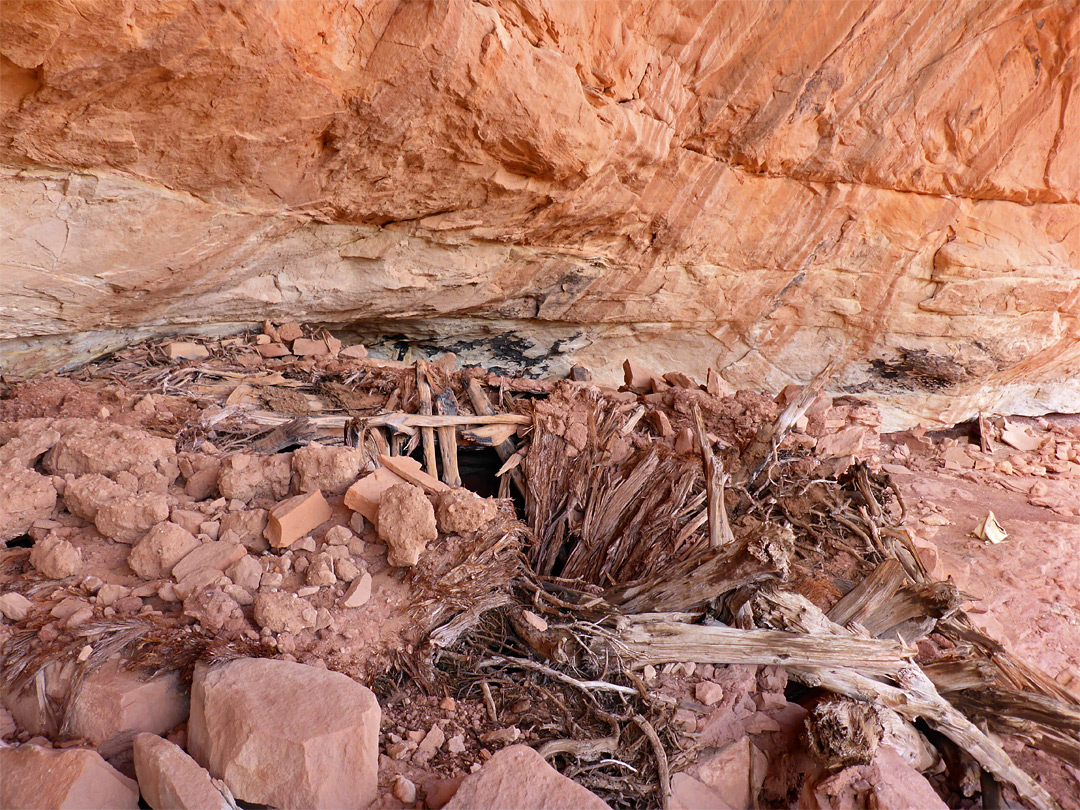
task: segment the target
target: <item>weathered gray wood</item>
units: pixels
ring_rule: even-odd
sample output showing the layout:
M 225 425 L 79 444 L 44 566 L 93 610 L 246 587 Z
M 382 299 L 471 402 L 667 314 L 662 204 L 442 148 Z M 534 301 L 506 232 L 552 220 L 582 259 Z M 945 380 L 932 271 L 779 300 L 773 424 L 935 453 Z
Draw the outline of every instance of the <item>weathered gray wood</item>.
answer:
M 416 379 L 421 414 L 429 416 L 433 414 L 432 392 L 426 373 L 426 362 L 422 359 L 417 359 L 415 367 Z M 426 472 L 433 477 L 438 477 L 435 437 L 434 428 L 424 426 L 421 430 Z
M 724 664 L 774 665 L 788 667 L 858 667 L 860 671 L 877 674 L 893 674 L 906 664 L 910 651 L 893 641 L 835 636 L 817 636 L 773 630 L 742 630 L 725 626 L 696 625 L 630 616 L 619 620 L 610 637 L 618 649 L 639 665 L 684 662 Z

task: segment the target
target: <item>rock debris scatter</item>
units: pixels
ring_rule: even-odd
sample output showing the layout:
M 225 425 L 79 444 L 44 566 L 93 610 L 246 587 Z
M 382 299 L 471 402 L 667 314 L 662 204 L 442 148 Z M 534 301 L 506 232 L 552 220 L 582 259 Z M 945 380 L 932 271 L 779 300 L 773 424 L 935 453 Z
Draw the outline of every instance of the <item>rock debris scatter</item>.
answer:
M 771 397 L 733 388 L 712 369 L 704 382 L 626 362 L 624 386 L 598 384 L 580 367 L 567 380 L 514 378 L 459 366 L 453 354 L 378 361 L 322 329 L 268 322 L 261 331 L 212 340 L 194 337 L 136 345 L 71 372 L 0 381 L 0 685 L 0 806 L 182 807 L 522 808 L 991 807 L 1077 808 L 1080 699 L 1080 562 L 1080 419 L 987 416 L 949 431 L 882 434 L 878 409 L 858 396 L 828 396 L 829 371 Z M 977 534 L 991 511 L 1001 533 Z

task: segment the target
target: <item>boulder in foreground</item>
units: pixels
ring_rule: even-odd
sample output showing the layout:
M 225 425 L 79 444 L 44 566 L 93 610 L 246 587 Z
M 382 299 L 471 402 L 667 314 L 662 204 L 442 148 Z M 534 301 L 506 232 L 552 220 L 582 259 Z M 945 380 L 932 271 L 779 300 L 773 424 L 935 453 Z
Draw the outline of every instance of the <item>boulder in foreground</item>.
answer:
M 60 810 L 135 810 L 139 804 L 139 793 L 135 782 L 112 767 L 95 751 L 87 749 L 54 750 L 33 745 L 0 748 L 0 806 L 8 810 Z
M 207 771 L 201 767 L 177 745 L 155 734 L 141 733 L 134 740 L 134 764 L 142 797 L 153 810 L 228 810 L 229 805 L 222 794 L 214 787 Z
M 188 751 L 212 776 L 222 779 L 238 799 L 288 810 L 307 808 L 364 808 L 377 797 L 378 743 L 381 711 L 373 693 L 345 675 L 300 664 L 271 659 L 240 659 L 212 668 L 197 666 L 192 685 L 192 706 L 188 729 Z

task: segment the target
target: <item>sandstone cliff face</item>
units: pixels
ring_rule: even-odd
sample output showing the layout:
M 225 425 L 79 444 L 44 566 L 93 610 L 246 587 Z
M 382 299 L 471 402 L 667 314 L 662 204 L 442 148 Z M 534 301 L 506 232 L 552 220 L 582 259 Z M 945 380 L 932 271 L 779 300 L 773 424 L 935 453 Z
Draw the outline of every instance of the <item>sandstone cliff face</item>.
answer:
M 3 119 L 0 125 L 3 272 L 0 282 L 0 363 L 23 371 L 79 359 L 128 337 L 191 324 L 222 326 L 270 317 L 458 335 L 513 332 L 556 370 L 574 358 L 610 375 L 627 352 L 699 374 L 712 363 L 735 385 L 776 387 L 811 376 L 832 355 L 843 359 L 836 388 L 880 395 L 892 424 L 961 419 L 978 410 L 1080 410 L 1080 117 L 1075 96 L 1080 25 L 1072 2 L 816 3 L 518 0 L 223 2 L 5 2 L 2 32 Z

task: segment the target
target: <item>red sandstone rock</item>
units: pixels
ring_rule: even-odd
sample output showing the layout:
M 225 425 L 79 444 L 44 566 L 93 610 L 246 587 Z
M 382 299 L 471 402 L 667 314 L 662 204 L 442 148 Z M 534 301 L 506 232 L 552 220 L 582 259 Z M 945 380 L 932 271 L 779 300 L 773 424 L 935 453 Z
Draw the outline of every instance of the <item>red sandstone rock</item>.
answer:
M 335 447 L 312 443 L 294 451 L 292 465 L 298 491 L 304 493 L 319 490 L 330 495 L 341 495 L 356 481 L 363 458 L 361 451 L 350 447 Z
M 241 659 L 211 668 L 197 666 L 192 686 L 192 712 L 188 727 L 188 748 L 193 757 L 213 775 L 223 780 L 238 799 L 286 809 L 318 807 L 365 808 L 377 795 L 378 743 L 381 712 L 373 693 L 344 674 L 302 665 L 269 659 Z
M 154 579 L 171 575 L 174 566 L 200 545 L 200 541 L 190 532 L 172 522 L 164 522 L 155 526 L 132 550 L 128 556 L 128 566 L 143 579 Z
M 225 573 L 235 584 L 251 591 L 256 590 L 259 586 L 263 570 L 262 566 L 257 559 L 248 553 L 238 561 L 229 567 Z
M 124 669 L 111 662 L 95 671 L 82 682 L 78 694 L 71 702 L 70 715 L 66 720 L 72 736 L 81 737 L 108 752 L 130 748 L 133 731 L 163 734 L 185 720 L 188 714 L 188 698 L 175 671 L 148 677 Z
M 372 473 L 361 478 L 347 490 L 344 500 L 345 505 L 350 509 L 360 514 L 373 524 L 377 524 L 377 519 L 379 504 L 383 493 L 391 487 L 399 484 L 406 483 L 404 479 L 384 467 L 379 467 Z
M 697 779 L 686 773 L 681 772 L 673 775 L 671 779 L 670 798 L 670 807 L 674 810 L 734 810 L 724 800 L 721 794 Z
M 441 493 L 438 498 L 436 517 L 439 530 L 448 533 L 475 532 L 492 520 L 497 513 L 497 507 L 494 501 L 479 496 L 470 490 L 458 487 Z
M 288 322 L 277 327 L 277 336 L 280 341 L 284 343 L 290 343 L 298 339 L 302 338 L 303 334 L 301 327 L 296 322 Z
M 54 579 L 62 579 L 74 575 L 79 572 L 82 564 L 82 556 L 80 550 L 61 537 L 51 532 L 41 540 L 35 543 L 31 550 L 30 557 L 30 563 L 44 576 Z
M 361 607 L 367 603 L 371 596 L 372 578 L 369 572 L 363 571 L 359 576 L 352 580 L 341 601 L 341 606 L 345 608 L 356 608 Z
M 33 745 L 22 745 L 15 747 L 0 747 L 0 806 L 13 810 L 54 808 L 75 810 L 94 808 L 98 810 L 137 810 L 139 803 L 139 793 L 136 783 L 109 765 L 96 751 L 85 749 L 52 750 Z
M 49 517 L 57 500 L 57 491 L 51 480 L 26 467 L 19 459 L 12 459 L 0 468 L 0 544 L 26 533 L 35 521 Z
M 155 734 L 141 733 L 134 740 L 134 764 L 142 797 L 153 810 L 228 810 L 229 805 L 222 794 L 212 785 L 209 773 L 177 745 Z
M 261 357 L 268 359 L 282 357 L 287 357 L 291 354 L 288 348 L 278 343 L 266 343 L 254 347 Z
M 211 354 L 205 345 L 193 342 L 185 341 L 171 341 L 164 346 L 166 355 L 171 360 L 194 360 L 208 358 Z
M 298 338 L 292 342 L 292 353 L 299 356 L 319 356 L 329 354 L 329 349 L 325 341 L 308 339 L 302 338 Z
M 368 317 L 488 316 L 518 320 L 549 346 L 556 337 L 543 323 L 572 324 L 586 345 L 573 354 L 610 381 L 629 343 L 654 362 L 678 356 L 699 379 L 707 366 L 722 367 L 732 384 L 770 387 L 809 378 L 840 337 L 861 349 L 840 384 L 866 383 L 886 393 L 908 421 L 992 409 L 995 401 L 1053 408 L 1075 400 L 1077 316 L 1071 303 L 1078 248 L 1068 224 L 1075 221 L 1080 171 L 1074 119 L 1063 106 L 1073 79 L 1076 33 L 1071 6 L 969 0 L 930 5 L 892 0 L 820 14 L 817 4 L 763 6 L 753 0 L 694 5 L 534 2 L 356 7 L 341 0 L 307 8 L 245 0 L 227 17 L 209 0 L 89 15 L 73 3 L 41 16 L 32 4 L 14 4 L 5 18 L 6 87 L 0 141 L 9 171 L 4 175 L 10 284 L 2 293 L 3 332 L 16 367 L 53 366 L 116 340 L 110 329 L 175 320 L 223 322 L 266 310 L 350 324 Z M 122 254 L 125 278 L 107 295 L 88 295 L 114 273 Z M 105 121 L 88 97 L 100 98 L 110 112 Z M 164 50 L 180 62 L 159 73 Z M 408 222 L 390 232 L 366 223 Z M 234 66 L 225 85 L 219 67 Z
M 207 633 L 218 633 L 224 630 L 235 631 L 243 628 L 247 624 L 240 603 L 223 589 L 209 588 L 192 591 L 183 601 L 183 614 L 195 619 Z
M 749 810 L 757 805 L 756 796 L 765 779 L 768 763 L 764 755 L 751 741 L 749 737 L 743 737 L 719 750 L 699 757 L 694 769 L 696 777 L 720 796 L 726 805 L 736 810 Z
M 434 509 L 419 487 L 408 484 L 399 484 L 386 489 L 380 500 L 377 522 L 378 535 L 388 546 L 387 562 L 392 566 L 411 566 L 416 564 L 428 543 L 438 538 Z
M 330 518 L 332 514 L 332 509 L 320 491 L 316 491 L 298 495 L 281 502 L 270 511 L 264 535 L 273 548 L 286 548 Z
M 444 806 L 446 810 L 482 810 L 495 807 L 512 807 L 518 810 L 603 810 L 609 806 L 593 793 L 560 774 L 532 749 L 525 745 L 513 745 L 500 750 L 476 773 L 465 778 L 452 799 Z
M 940 798 L 926 779 L 909 765 L 891 747 L 879 747 L 872 764 L 846 768 L 813 784 L 806 784 L 800 797 L 800 805 L 814 810 L 839 810 L 843 808 L 871 806 L 880 810 L 946 810 L 947 806 Z

